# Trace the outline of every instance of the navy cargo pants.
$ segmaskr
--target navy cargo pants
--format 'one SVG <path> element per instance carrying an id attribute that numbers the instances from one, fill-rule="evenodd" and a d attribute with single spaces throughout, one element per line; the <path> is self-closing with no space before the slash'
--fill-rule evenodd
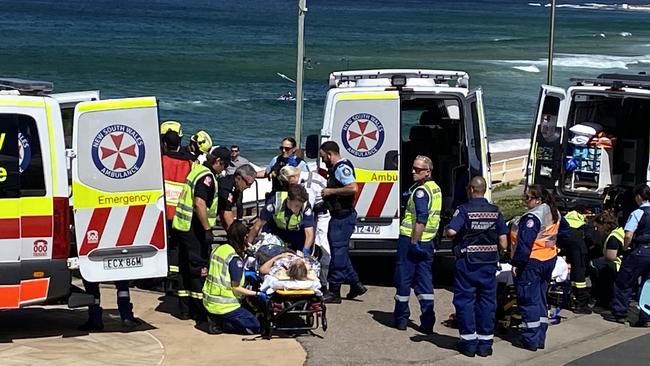
<path id="1" fill-rule="evenodd" d="M 412 287 L 420 304 L 421 313 L 420 320 L 420 330 L 426 333 L 432 333 L 435 321 L 432 266 L 433 264 L 433 241 L 421 242 L 419 246 L 423 250 L 417 250 L 416 245 L 411 244 L 409 236 L 399 235 L 398 244 L 395 273 L 395 282 L 396 290 L 394 314 L 393 312 L 395 326 L 404 326 L 408 323 L 410 312 L 408 303 L 411 289 Z"/>
<path id="2" fill-rule="evenodd" d="M 548 286 L 551 279 L 553 270 L 555 266 L 556 257 L 545 261 L 541 261 L 534 259 L 530 259 L 525 267 L 519 272 L 515 278 L 515 282 L 518 306 L 522 316 L 522 324 L 521 341 L 523 345 L 529 348 L 542 348 L 545 344 L 546 332 L 548 328 L 548 316 L 547 293 Z"/>
<path id="3" fill-rule="evenodd" d="M 89 306 L 89 324 L 99 327 L 103 326 L 102 314 L 103 310 L 100 304 L 100 292 L 99 283 L 95 282 L 90 282 L 83 280 L 84 287 L 87 293 L 93 296 L 95 300 L 94 304 Z M 120 316 L 122 320 L 132 319 L 134 318 L 133 309 L 133 305 L 130 301 L 129 285 L 129 281 L 114 281 L 117 292 L 117 303 Z"/>
<path id="4" fill-rule="evenodd" d="M 330 289 L 336 291 L 343 284 L 355 284 L 359 282 L 358 276 L 350 260 L 349 253 L 349 244 L 350 238 L 355 229 L 357 215 L 355 211 L 348 215 L 336 218 L 332 217 L 329 223 L 328 232 L 328 240 L 330 244 L 331 254 L 331 258 L 328 276 L 328 281 L 330 285 Z"/>
<path id="5" fill-rule="evenodd" d="M 486 353 L 492 348 L 496 309 L 496 291 L 497 287 L 496 274 L 497 267 L 495 263 L 485 264 L 472 264 L 465 258 L 458 258 L 455 263 L 454 290 L 453 303 L 455 307 L 457 324 L 460 336 L 459 347 L 464 350 L 474 353 L 479 352 Z"/>
<path id="6" fill-rule="evenodd" d="M 624 258 L 614 284 L 614 297 L 612 303 L 612 314 L 621 318 L 627 317 L 629 302 L 633 289 L 637 286 L 639 277 L 642 276 L 642 283 L 647 279 L 650 274 L 650 248 L 635 248 Z M 639 318 L 639 322 L 646 322 L 650 321 L 650 317 L 642 311 L 640 311 Z"/>

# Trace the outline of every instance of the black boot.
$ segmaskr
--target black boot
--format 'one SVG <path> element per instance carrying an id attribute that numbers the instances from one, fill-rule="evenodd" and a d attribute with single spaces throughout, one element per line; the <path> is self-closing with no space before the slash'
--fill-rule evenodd
<path id="1" fill-rule="evenodd" d="M 340 304 L 342 301 L 340 293 L 340 287 L 336 286 L 330 285 L 330 289 L 328 293 L 322 300 L 326 303 L 333 304 Z"/>
<path id="2" fill-rule="evenodd" d="M 212 315 L 208 315 L 207 318 L 207 332 L 210 334 L 214 335 L 223 333 L 223 328 L 221 319 L 219 319 L 216 317 Z"/>
<path id="3" fill-rule="evenodd" d="M 575 304 L 574 302 L 573 312 L 577 314 L 591 314 L 592 312 L 588 305 L 590 298 L 590 296 L 587 288 L 578 288 L 574 287 L 573 289 L 575 298 Z"/>
<path id="4" fill-rule="evenodd" d="M 350 286 L 350 290 L 346 296 L 346 299 L 351 300 L 366 293 L 368 289 L 360 282 L 356 282 L 358 283 L 353 284 Z"/>

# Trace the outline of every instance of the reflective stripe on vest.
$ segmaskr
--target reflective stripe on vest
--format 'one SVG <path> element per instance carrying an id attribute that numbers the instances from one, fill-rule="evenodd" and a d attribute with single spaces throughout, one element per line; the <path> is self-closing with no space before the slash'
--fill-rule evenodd
<path id="1" fill-rule="evenodd" d="M 625 232 L 623 227 L 618 227 L 611 232 L 607 237 L 605 241 L 605 245 L 603 247 L 603 255 L 606 255 L 607 250 L 607 244 L 612 237 L 619 241 L 622 249 L 624 242 Z M 616 271 L 619 270 L 622 263 L 622 259 L 621 256 L 617 256 L 615 260 L 613 261 L 616 267 Z"/>
<path id="2" fill-rule="evenodd" d="M 554 258 L 557 254 L 557 250 L 556 243 L 560 220 L 555 223 L 554 224 L 550 209 L 550 207 L 544 203 L 525 213 L 522 217 L 528 214 L 531 214 L 538 218 L 541 224 L 540 230 L 536 238 L 533 243 L 530 258 L 545 261 Z M 513 243 L 513 250 L 510 255 L 514 255 L 514 248 L 517 242 L 517 234 L 519 219 L 518 218 L 511 227 L 510 235 Z"/>
<path id="3" fill-rule="evenodd" d="M 164 184 L 166 209 L 166 216 L 168 220 L 172 220 L 174 216 L 178 202 L 188 175 L 190 173 L 192 166 L 192 161 L 174 158 L 164 154 L 162 156 L 162 163 Z"/>
<path id="4" fill-rule="evenodd" d="M 275 212 L 273 216 L 274 221 L 277 228 L 282 230 L 295 231 L 299 230 L 302 223 L 302 211 L 298 214 L 293 214 L 293 212 L 287 221 L 285 210 L 283 206 L 288 196 L 288 192 L 277 192 L 275 196 Z"/>
<path id="5" fill-rule="evenodd" d="M 210 262 L 209 272 L 203 287 L 203 305 L 209 313 L 220 315 L 230 313 L 240 307 L 240 301 L 232 290 L 232 283 L 229 271 L 229 265 L 232 260 L 239 257 L 232 246 L 228 244 L 225 244 L 220 246 L 212 252 Z M 242 276 L 239 286 L 243 286 L 245 278 Z"/>
<path id="6" fill-rule="evenodd" d="M 440 219 L 440 213 L 442 201 L 441 198 L 441 191 L 438 185 L 434 182 L 430 180 L 412 190 L 411 194 L 408 201 L 404 217 L 400 225 L 400 234 L 411 237 L 414 228 L 416 223 L 416 214 L 413 196 L 417 189 L 423 188 L 429 196 L 428 219 L 421 237 L 420 241 L 431 241 L 436 237 L 438 230 Z"/>
<path id="7" fill-rule="evenodd" d="M 180 196 L 182 192 L 184 185 L 183 183 L 175 182 L 176 181 L 165 180 L 164 183 L 165 193 L 166 213 L 168 218 L 173 218 L 179 201 Z"/>
<path id="8" fill-rule="evenodd" d="M 200 164 L 193 164 L 191 171 L 188 175 L 183 187 L 172 223 L 172 227 L 177 230 L 185 232 L 189 231 L 190 229 L 193 213 L 194 193 L 194 189 L 198 181 L 207 175 L 210 175 L 215 183 L 215 196 L 210 207 L 208 209 L 208 222 L 210 226 L 216 225 L 218 199 L 216 198 L 218 190 L 217 183 L 213 173 L 206 167 Z"/>

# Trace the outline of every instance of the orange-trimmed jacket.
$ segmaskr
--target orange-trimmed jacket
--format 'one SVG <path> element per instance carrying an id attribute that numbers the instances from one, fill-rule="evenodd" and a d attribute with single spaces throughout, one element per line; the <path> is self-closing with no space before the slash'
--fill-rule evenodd
<path id="1" fill-rule="evenodd" d="M 557 254 L 557 236 L 560 224 L 560 220 L 554 223 L 550 209 L 548 205 L 544 203 L 525 213 L 524 216 L 530 214 L 534 215 L 541 222 L 541 227 L 533 243 L 531 251 L 530 258 L 545 261 L 554 258 Z M 511 257 L 514 256 L 517 240 L 518 225 L 520 219 L 517 219 L 511 226 L 510 237 L 512 245 Z"/>

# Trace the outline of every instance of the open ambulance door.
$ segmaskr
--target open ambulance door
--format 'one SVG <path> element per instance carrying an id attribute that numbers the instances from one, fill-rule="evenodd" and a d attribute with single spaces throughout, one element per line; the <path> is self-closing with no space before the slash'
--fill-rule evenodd
<path id="1" fill-rule="evenodd" d="M 468 93 L 466 107 L 469 109 L 467 114 L 468 118 L 465 118 L 465 127 L 469 159 L 469 177 L 480 175 L 485 179 L 488 189 L 485 196 L 491 202 L 491 177 L 489 155 L 489 146 L 487 138 L 487 127 L 482 96 L 482 91 L 480 88 Z M 454 184 L 459 184 L 459 182 L 454 182 Z"/>
<path id="2" fill-rule="evenodd" d="M 540 93 L 538 108 L 534 126 L 531 137 L 531 145 L 526 176 L 526 186 L 534 184 L 540 184 L 554 193 L 559 183 L 562 168 L 563 156 L 562 149 L 563 123 L 557 123 L 565 120 L 566 115 L 565 105 L 566 93 L 564 89 L 547 85 L 542 85 Z"/>
<path id="3" fill-rule="evenodd" d="M 393 221 L 398 215 L 400 199 L 399 184 L 400 119 L 400 96 L 397 90 L 383 91 L 353 92 L 341 91 L 334 96 L 333 104 L 331 139 L 339 143 L 342 157 L 350 160 L 355 167 L 355 176 L 358 187 L 355 206 L 360 222 L 355 231 L 356 238 L 379 239 L 397 238 L 398 230 L 389 231 Z"/>
<path id="4" fill-rule="evenodd" d="M 76 105 L 74 115 L 73 148 L 76 156 L 72 165 L 73 185 L 72 189 L 76 239 L 81 273 L 86 280 L 94 282 L 161 277 L 167 276 L 166 226 L 157 100 L 151 97 L 83 102 Z"/>

